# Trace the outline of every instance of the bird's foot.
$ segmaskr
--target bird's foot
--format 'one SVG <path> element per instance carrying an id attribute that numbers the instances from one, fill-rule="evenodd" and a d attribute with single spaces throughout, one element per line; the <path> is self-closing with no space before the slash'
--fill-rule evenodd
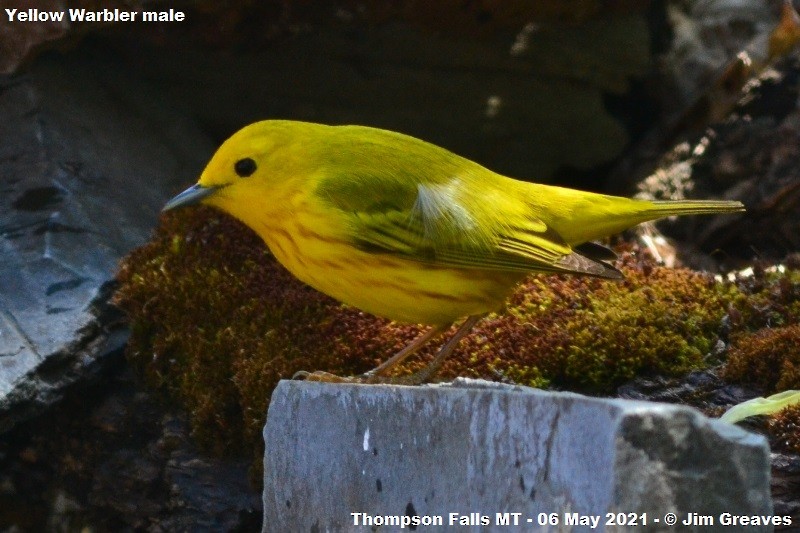
<path id="1" fill-rule="evenodd" d="M 307 381 L 335 383 L 382 384 L 407 385 L 414 386 L 430 381 L 441 367 L 445 359 L 450 355 L 457 344 L 484 315 L 471 315 L 461 324 L 456 332 L 440 350 L 428 366 L 410 375 L 404 376 L 388 376 L 387 373 L 429 341 L 443 332 L 448 326 L 441 325 L 433 327 L 388 360 L 374 369 L 357 376 L 343 377 L 323 371 L 317 371 L 313 372 L 301 371 L 295 373 L 292 379 L 303 379 Z"/>
<path id="2" fill-rule="evenodd" d="M 348 377 L 340 376 L 330 373 L 322 371 L 316 371 L 312 372 L 304 371 L 298 371 L 293 375 L 292 379 L 295 380 L 301 379 L 305 381 L 335 383 L 362 383 L 364 382 L 359 380 L 360 376 Z"/>
<path id="3" fill-rule="evenodd" d="M 298 371 L 293 375 L 292 379 L 301 379 L 305 381 L 333 383 L 379 384 L 412 385 L 418 385 L 423 381 L 415 379 L 418 374 L 413 374 L 409 376 L 385 376 L 371 371 L 355 376 L 340 376 L 330 373 L 322 371 L 306 372 L 308 371 Z"/>

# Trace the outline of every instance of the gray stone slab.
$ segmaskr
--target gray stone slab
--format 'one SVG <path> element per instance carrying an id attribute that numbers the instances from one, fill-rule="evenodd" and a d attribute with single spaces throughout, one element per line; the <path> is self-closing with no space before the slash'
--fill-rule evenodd
<path id="1" fill-rule="evenodd" d="M 121 62 L 95 49 L 88 48 L 69 56 L 51 56 L 36 63 L 26 73 L 0 78 L 0 431 L 59 397 L 59 390 L 77 380 L 102 355 L 119 349 L 125 337 L 109 332 L 108 316 L 102 316 L 119 259 L 132 249 L 146 241 L 158 219 L 159 210 L 164 201 L 187 184 L 192 184 L 214 147 L 179 108 L 147 83 L 133 79 Z"/>
<path id="2" fill-rule="evenodd" d="M 607 513 L 627 513 L 620 518 L 646 523 L 645 531 L 675 531 L 675 527 L 665 524 L 666 513 L 674 513 L 677 520 L 704 523 L 681 526 L 682 531 L 730 531 L 719 515 L 771 515 L 768 448 L 765 438 L 704 416 L 690 408 L 654 403 L 595 398 L 458 379 L 453 385 L 416 387 L 351 385 L 282 381 L 273 393 L 265 428 L 264 531 L 373 531 L 373 527 L 354 524 L 353 512 L 375 516 L 442 516 L 442 528 L 419 526 L 418 531 L 591 531 L 591 525 L 567 524 L 571 517 L 599 517 L 599 531 L 631 530 L 606 524 Z M 514 521 L 514 514 L 520 512 L 518 527 L 498 524 L 498 517 Z M 449 525 L 450 512 L 473 523 Z M 755 526 L 747 531 L 771 531 L 772 526 Z M 384 524 L 379 531 L 394 531 L 402 528 Z"/>

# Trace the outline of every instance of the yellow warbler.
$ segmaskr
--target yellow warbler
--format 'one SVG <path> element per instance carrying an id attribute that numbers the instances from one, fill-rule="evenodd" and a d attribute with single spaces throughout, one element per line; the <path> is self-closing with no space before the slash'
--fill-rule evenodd
<path id="1" fill-rule="evenodd" d="M 276 258 L 301 281 L 345 303 L 391 320 L 432 325 L 430 330 L 378 368 L 354 380 L 370 382 L 383 381 L 388 370 L 462 317 L 468 317 L 430 365 L 405 381 L 416 383 L 429 379 L 460 340 L 484 314 L 499 309 L 516 284 L 529 272 L 553 272 L 619 278 L 621 273 L 605 261 L 614 258 L 612 251 L 590 242 L 646 221 L 673 215 L 742 212 L 741 202 L 692 200 L 672 201 L 635 200 L 519 181 L 505 177 L 435 145 L 399 133 L 363 126 L 332 126 L 292 121 L 269 120 L 251 124 L 233 135 L 217 151 L 195 185 L 168 201 L 163 210 L 203 202 L 233 215 L 260 235 Z M 309 379 L 340 380 L 332 375 L 316 372 Z"/>

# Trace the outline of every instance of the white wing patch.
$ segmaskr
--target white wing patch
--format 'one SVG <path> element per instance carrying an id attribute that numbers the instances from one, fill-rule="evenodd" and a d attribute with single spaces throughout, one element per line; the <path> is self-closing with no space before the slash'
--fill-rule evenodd
<path id="1" fill-rule="evenodd" d="M 417 184 L 418 194 L 412 209 L 411 218 L 419 217 L 422 221 L 426 238 L 443 237 L 456 234 L 468 233 L 476 229 L 477 223 L 469 211 L 458 201 L 458 190 L 461 184 L 459 179 L 454 179 L 447 183 L 439 185 L 433 185 Z"/>

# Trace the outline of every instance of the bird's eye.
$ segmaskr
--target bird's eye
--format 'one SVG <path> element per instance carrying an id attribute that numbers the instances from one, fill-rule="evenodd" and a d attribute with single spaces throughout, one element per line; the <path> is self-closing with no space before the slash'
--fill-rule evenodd
<path id="1" fill-rule="evenodd" d="M 248 177 L 252 175 L 257 169 L 257 165 L 255 161 L 251 158 L 245 158 L 237 161 L 234 166 L 234 169 L 237 175 L 241 177 Z"/>

